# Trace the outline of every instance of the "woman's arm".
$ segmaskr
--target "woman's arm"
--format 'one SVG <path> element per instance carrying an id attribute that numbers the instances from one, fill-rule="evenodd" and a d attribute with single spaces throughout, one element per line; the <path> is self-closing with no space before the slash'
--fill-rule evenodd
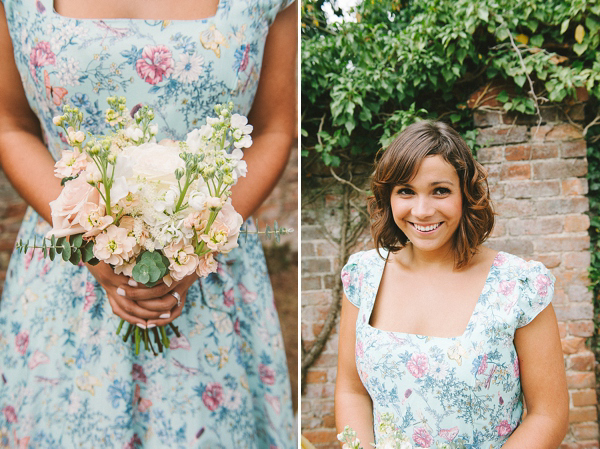
<path id="1" fill-rule="evenodd" d="M 283 171 L 288 160 L 293 141 L 296 123 L 297 93 L 297 7 L 295 2 L 278 14 L 269 31 L 266 42 L 260 79 L 253 105 L 248 117 L 249 122 L 254 128 L 252 135 L 253 145 L 244 151 L 244 158 L 249 166 L 246 178 L 241 178 L 233 189 L 232 202 L 236 210 L 246 219 L 258 208 L 272 190 Z"/>
<path id="2" fill-rule="evenodd" d="M 338 362 L 335 392 L 335 420 L 338 433 L 342 431 L 346 425 L 350 426 L 357 434 L 363 448 L 369 448 L 374 439 L 372 408 L 372 401 L 362 382 L 359 377 L 356 366 L 355 356 L 356 323 L 359 309 L 355 306 L 343 294 L 338 349 Z"/>
<path id="3" fill-rule="evenodd" d="M 518 354 L 522 388 L 524 393 L 527 409 L 527 413 L 522 423 L 509 438 L 503 448 L 508 449 L 555 449 L 560 445 L 568 430 L 569 401 L 563 356 L 556 317 L 551 304 L 531 322 L 515 332 L 515 346 Z"/>

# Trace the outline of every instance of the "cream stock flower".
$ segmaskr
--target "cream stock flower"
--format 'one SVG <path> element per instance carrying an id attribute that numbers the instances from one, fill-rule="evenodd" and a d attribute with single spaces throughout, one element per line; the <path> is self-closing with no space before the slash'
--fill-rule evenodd
<path id="1" fill-rule="evenodd" d="M 194 252 L 194 247 L 191 245 L 185 245 L 183 241 L 178 242 L 180 243 L 172 243 L 164 247 L 163 252 L 170 262 L 169 268 L 170 270 L 170 276 L 175 280 L 181 280 L 186 276 L 193 273 L 195 271 L 198 264 L 198 257 Z"/>
<path id="2" fill-rule="evenodd" d="M 114 221 L 113 217 L 105 215 L 105 205 L 97 205 L 90 203 L 84 205 L 80 218 L 79 223 L 86 231 L 83 237 L 93 237 L 97 235 L 109 226 Z"/>
<path id="3" fill-rule="evenodd" d="M 63 149 L 61 159 L 56 162 L 54 172 L 56 177 L 61 178 L 70 177 L 74 177 L 87 168 L 88 164 L 87 155 L 76 148 L 74 151 L 64 150 Z"/>
<path id="4" fill-rule="evenodd" d="M 207 233 L 199 237 L 206 242 L 207 247 L 213 251 L 225 253 L 238 246 L 237 241 L 241 225 L 243 224 L 243 219 L 241 215 L 235 211 L 229 199 L 219 212 L 208 234 Z"/>
<path id="5" fill-rule="evenodd" d="M 136 243 L 135 238 L 128 235 L 128 229 L 111 225 L 102 233 L 96 237 L 95 243 L 93 248 L 94 256 L 100 260 L 118 267 L 133 256 Z"/>
<path id="6" fill-rule="evenodd" d="M 218 267 L 218 262 L 213 258 L 213 253 L 209 253 L 203 257 L 199 258 L 198 264 L 196 270 L 197 275 L 202 278 L 207 276 L 211 273 L 216 272 Z"/>

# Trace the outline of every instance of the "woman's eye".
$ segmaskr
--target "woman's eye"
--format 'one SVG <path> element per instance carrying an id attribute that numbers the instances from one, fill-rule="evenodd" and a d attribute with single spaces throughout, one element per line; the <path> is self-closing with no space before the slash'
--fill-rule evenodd
<path id="1" fill-rule="evenodd" d="M 447 195 L 451 193 L 450 189 L 443 187 L 439 187 L 434 190 L 434 194 L 440 196 Z"/>
<path id="2" fill-rule="evenodd" d="M 410 195 L 414 192 L 410 189 L 406 188 L 397 188 L 399 189 L 395 192 L 399 195 L 406 196 L 406 195 Z"/>

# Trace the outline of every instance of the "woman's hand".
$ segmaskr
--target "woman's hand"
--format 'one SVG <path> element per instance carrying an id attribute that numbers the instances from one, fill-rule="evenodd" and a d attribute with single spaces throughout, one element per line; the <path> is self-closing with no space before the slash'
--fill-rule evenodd
<path id="1" fill-rule="evenodd" d="M 113 268 L 102 262 L 94 266 L 86 265 L 91 273 L 105 290 L 113 312 L 118 316 L 128 322 L 146 328 L 148 324 L 161 325 L 167 324 L 180 315 L 188 289 L 197 278 L 195 274 L 188 276 L 180 281 L 174 281 L 171 286 L 161 283 L 151 288 L 137 284 L 132 278 L 114 273 Z M 178 304 L 176 297 L 169 293 L 174 291 L 180 295 L 181 299 Z M 156 320 L 160 318 L 160 322 L 153 321 L 149 324 L 147 320 Z"/>

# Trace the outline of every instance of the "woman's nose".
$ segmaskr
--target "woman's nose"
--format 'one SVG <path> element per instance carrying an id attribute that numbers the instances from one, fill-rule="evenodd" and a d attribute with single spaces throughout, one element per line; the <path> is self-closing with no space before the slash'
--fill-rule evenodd
<path id="1" fill-rule="evenodd" d="M 431 199 L 426 196 L 416 196 L 414 202 L 412 209 L 412 215 L 417 218 L 423 218 L 432 216 L 435 212 L 435 208 L 433 206 Z"/>

